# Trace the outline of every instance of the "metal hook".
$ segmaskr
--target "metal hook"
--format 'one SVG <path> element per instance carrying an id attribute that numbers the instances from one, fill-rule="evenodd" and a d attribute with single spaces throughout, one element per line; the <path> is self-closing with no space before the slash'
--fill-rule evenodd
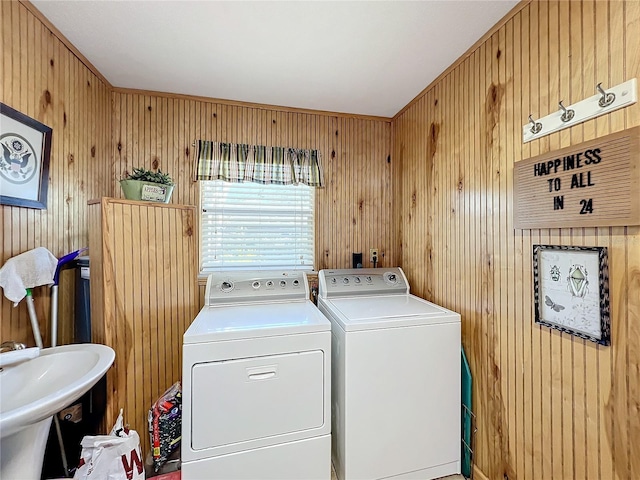
<path id="1" fill-rule="evenodd" d="M 615 94 L 613 93 L 608 93 L 601 87 L 601 83 L 597 83 L 596 90 L 603 96 L 599 99 L 598 103 L 600 107 L 606 107 L 612 104 L 615 100 Z"/>
<path id="2" fill-rule="evenodd" d="M 536 134 L 540 132 L 542 129 L 542 124 L 539 122 L 534 121 L 533 117 L 532 119 L 532 114 L 530 114 L 528 118 L 532 126 L 531 126 L 530 130 L 532 134 Z"/>
<path id="3" fill-rule="evenodd" d="M 567 122 L 573 119 L 575 115 L 575 111 L 572 109 L 567 109 L 560 100 L 559 105 L 559 106 L 563 113 L 561 116 L 561 121 L 566 123 Z"/>

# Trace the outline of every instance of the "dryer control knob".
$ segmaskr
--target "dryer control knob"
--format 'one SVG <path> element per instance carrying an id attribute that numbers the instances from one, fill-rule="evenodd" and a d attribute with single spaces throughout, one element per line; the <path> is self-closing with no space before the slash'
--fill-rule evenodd
<path id="1" fill-rule="evenodd" d="M 336 284 L 337 282 L 337 280 L 334 276 L 331 280 L 331 284 Z"/>
<path id="2" fill-rule="evenodd" d="M 223 292 L 229 292 L 233 290 L 234 286 L 232 282 L 227 281 L 223 281 L 220 286 L 220 290 Z"/>
<path id="3" fill-rule="evenodd" d="M 286 282 L 285 280 L 281 280 L 280 282 L 280 286 L 284 288 L 286 286 Z"/>
<path id="4" fill-rule="evenodd" d="M 260 287 L 261 285 L 259 281 L 255 281 L 252 283 L 252 287 L 255 289 L 261 288 Z"/>
<path id="5" fill-rule="evenodd" d="M 349 284 L 349 279 L 346 277 L 343 278 L 343 283 L 345 284 Z"/>

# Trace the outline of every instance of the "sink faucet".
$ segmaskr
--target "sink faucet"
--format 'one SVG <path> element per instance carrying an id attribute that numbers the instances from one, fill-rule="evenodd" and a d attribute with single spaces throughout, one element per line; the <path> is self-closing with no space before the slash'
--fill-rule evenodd
<path id="1" fill-rule="evenodd" d="M 2 371 L 4 367 L 30 360 L 39 356 L 41 351 L 38 347 L 28 348 L 23 344 L 15 341 L 7 341 L 0 344 L 0 371 Z"/>
<path id="2" fill-rule="evenodd" d="M 5 341 L 0 344 L 0 353 L 4 353 L 6 352 L 25 349 L 26 345 L 25 344 L 14 341 Z"/>

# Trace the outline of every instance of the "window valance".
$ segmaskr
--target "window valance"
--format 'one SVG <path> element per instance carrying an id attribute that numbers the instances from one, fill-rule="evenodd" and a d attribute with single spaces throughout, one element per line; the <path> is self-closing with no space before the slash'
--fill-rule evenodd
<path id="1" fill-rule="evenodd" d="M 195 180 L 222 180 L 230 182 L 252 182 L 266 184 L 278 184 L 287 185 L 300 183 L 315 187 L 322 187 L 324 183 L 320 152 L 316 150 L 297 149 L 284 147 L 271 147 L 197 140 L 195 144 L 196 148 Z"/>

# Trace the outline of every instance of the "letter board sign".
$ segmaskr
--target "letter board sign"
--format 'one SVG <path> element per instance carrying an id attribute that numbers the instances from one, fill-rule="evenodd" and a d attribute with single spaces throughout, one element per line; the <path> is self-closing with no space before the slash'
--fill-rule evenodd
<path id="1" fill-rule="evenodd" d="M 520 229 L 640 225 L 640 126 L 515 163 L 514 168 L 514 227 Z"/>

